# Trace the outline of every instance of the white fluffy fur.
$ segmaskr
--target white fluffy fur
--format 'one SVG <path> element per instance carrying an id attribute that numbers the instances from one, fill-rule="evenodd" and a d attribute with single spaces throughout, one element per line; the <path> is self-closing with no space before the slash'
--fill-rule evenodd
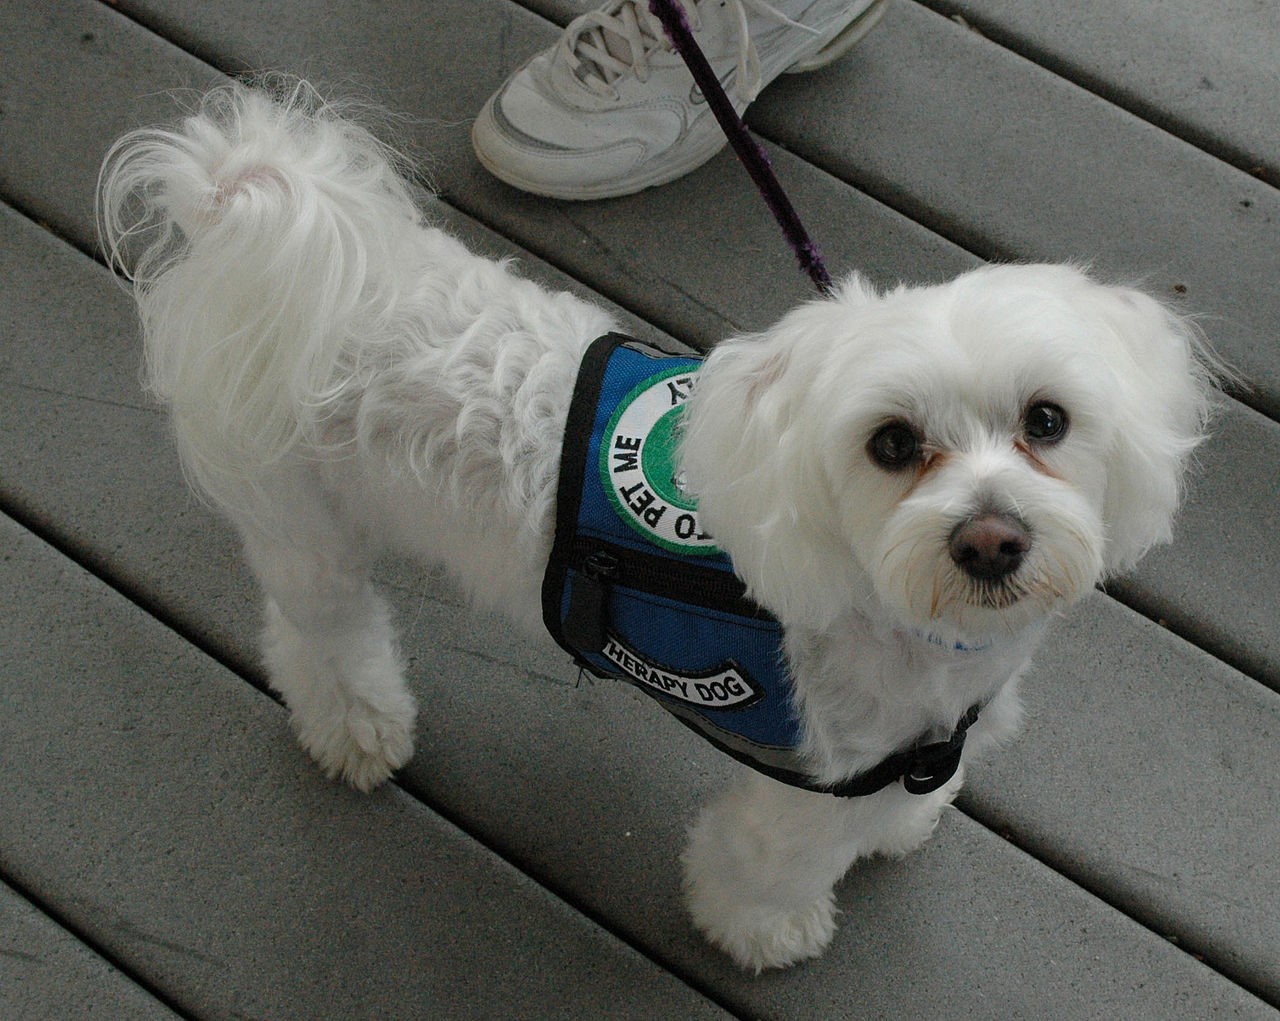
<path id="1" fill-rule="evenodd" d="M 177 130 L 135 132 L 111 151 L 101 181 L 101 227 L 107 250 L 132 275 L 145 332 L 148 383 L 168 408 L 191 482 L 235 523 L 268 599 L 265 657 L 303 745 L 329 773 L 368 790 L 410 757 L 414 716 L 387 609 L 368 581 L 371 562 L 388 549 L 443 563 L 474 598 L 538 629 L 540 582 L 551 538 L 560 438 L 579 358 L 589 341 L 616 326 L 607 313 L 570 295 L 549 293 L 424 224 L 392 157 L 375 139 L 300 85 L 279 99 L 239 85 L 213 93 Z M 1015 685 L 1047 619 L 1169 537 L 1186 459 L 1204 429 L 1210 388 L 1192 329 L 1150 298 L 1057 265 L 980 268 L 945 285 L 877 293 L 856 276 L 760 335 L 726 340 L 708 357 L 687 410 L 681 457 L 706 522 L 757 598 L 783 621 L 812 768 L 831 781 L 855 773 L 930 731 L 946 735 L 971 703 L 987 701 L 965 756 L 1009 734 L 1019 719 Z M 705 933 L 747 968 L 781 967 L 820 953 L 834 933 L 833 885 L 858 856 L 911 851 L 927 837 L 961 780 L 920 798 L 895 785 L 871 797 L 844 801 L 794 790 L 750 773 L 697 821 L 685 860 L 690 911 Z M 987 508 L 1018 515 L 1033 542 L 999 606 L 980 599 L 946 551 L 956 525 Z M 906 470 L 889 473 L 868 458 L 867 439 L 887 420 L 905 421 L 923 437 L 925 457 Z M 1067 410 L 1071 427 L 1062 442 L 1038 448 L 1022 434 L 1025 408 L 1047 398 Z"/>

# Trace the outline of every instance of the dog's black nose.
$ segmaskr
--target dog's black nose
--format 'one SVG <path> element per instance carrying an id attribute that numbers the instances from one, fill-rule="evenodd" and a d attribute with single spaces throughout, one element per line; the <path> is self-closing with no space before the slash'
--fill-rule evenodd
<path id="1" fill-rule="evenodd" d="M 1016 571 L 1032 544 L 1031 534 L 1024 524 L 1011 515 L 998 513 L 981 513 L 961 523 L 952 533 L 949 543 L 949 553 L 955 564 L 972 578 L 985 581 L 1000 581 Z"/>

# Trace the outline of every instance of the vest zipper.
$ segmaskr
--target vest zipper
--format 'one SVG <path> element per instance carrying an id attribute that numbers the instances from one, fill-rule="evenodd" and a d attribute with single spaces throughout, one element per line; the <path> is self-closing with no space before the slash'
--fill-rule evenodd
<path id="1" fill-rule="evenodd" d="M 568 609 L 562 625 L 564 635 L 574 647 L 593 652 L 603 649 L 607 639 L 606 623 L 606 602 L 609 584 L 617 579 L 619 572 L 618 558 L 601 547 L 589 552 L 578 565 L 578 576 L 572 584 Z"/>
<path id="2" fill-rule="evenodd" d="M 567 565 L 578 573 L 570 598 L 570 617 L 574 613 L 578 587 L 585 588 L 581 611 L 585 616 L 589 609 L 594 611 L 599 598 L 599 613 L 603 615 L 604 600 L 609 585 L 619 585 L 655 596 L 731 614 L 767 621 L 772 619 L 767 612 L 747 598 L 743 582 L 730 572 L 686 560 L 682 561 L 642 552 L 597 539 L 579 536 L 573 541 Z"/>

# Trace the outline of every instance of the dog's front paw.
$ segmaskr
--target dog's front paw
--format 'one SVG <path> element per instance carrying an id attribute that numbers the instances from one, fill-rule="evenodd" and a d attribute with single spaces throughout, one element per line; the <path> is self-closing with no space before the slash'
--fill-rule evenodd
<path id="1" fill-rule="evenodd" d="M 831 893 L 803 907 L 791 907 L 733 902 L 723 890 L 708 890 L 691 881 L 687 888 L 687 899 L 694 922 L 711 943 L 727 953 L 737 964 L 758 974 L 765 969 L 784 968 L 820 955 L 830 944 L 836 930 L 834 897 Z"/>
<path id="2" fill-rule="evenodd" d="M 406 686 L 385 607 L 378 601 L 363 610 L 370 619 L 365 628 L 337 637 L 298 631 L 284 616 L 273 601 L 268 603 L 264 650 L 272 686 L 282 694 L 291 714 L 290 723 L 301 745 L 331 779 L 339 779 L 364 792 L 378 786 L 411 758 L 417 704 Z"/>
<path id="3" fill-rule="evenodd" d="M 412 757 L 416 708 L 412 698 L 406 694 L 391 705 L 378 707 L 359 699 L 337 711 L 308 718 L 294 711 L 291 723 L 301 745 L 322 768 L 329 778 L 346 782 L 360 791 L 367 792 L 383 783 Z"/>

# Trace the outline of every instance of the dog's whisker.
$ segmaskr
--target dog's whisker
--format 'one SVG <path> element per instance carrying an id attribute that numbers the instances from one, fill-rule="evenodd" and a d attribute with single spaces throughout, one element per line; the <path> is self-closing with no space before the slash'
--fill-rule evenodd
<path id="1" fill-rule="evenodd" d="M 942 598 L 943 588 L 945 582 L 944 578 L 934 575 L 929 612 L 930 619 L 937 619 L 939 615 L 939 610 Z"/>

